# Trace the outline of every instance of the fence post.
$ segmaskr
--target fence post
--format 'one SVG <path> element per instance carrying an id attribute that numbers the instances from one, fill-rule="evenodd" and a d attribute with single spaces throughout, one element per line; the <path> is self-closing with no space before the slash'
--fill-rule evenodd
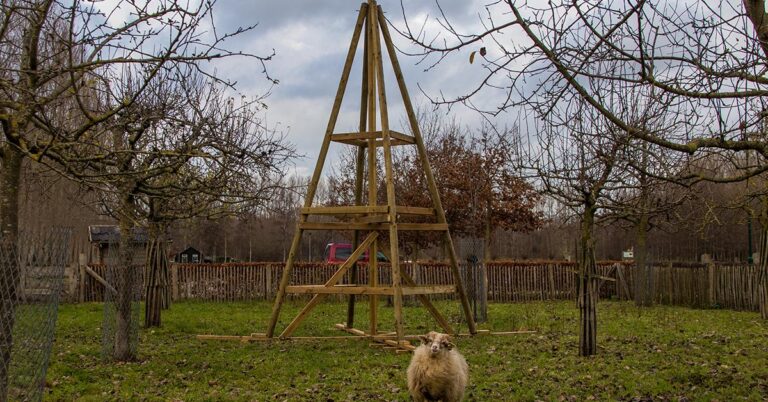
<path id="1" fill-rule="evenodd" d="M 632 298 L 630 291 L 624 271 L 625 265 L 622 263 L 616 263 L 617 283 L 617 297 L 619 300 L 631 300 Z M 624 295 L 624 299 L 622 297 L 622 292 Z"/>
<path id="2" fill-rule="evenodd" d="M 85 274 L 86 276 L 85 267 L 87 264 L 87 256 L 83 253 L 78 254 L 78 274 L 79 296 L 78 294 L 79 302 L 82 303 L 85 301 Z"/>
<path id="3" fill-rule="evenodd" d="M 171 263 L 171 278 L 172 300 L 176 302 L 179 298 L 179 283 L 178 268 L 178 264 L 174 263 Z"/>
<path id="4" fill-rule="evenodd" d="M 549 284 L 549 297 L 547 297 L 551 300 L 556 300 L 555 291 L 554 269 L 554 268 L 553 264 L 549 263 L 548 265 L 547 263 L 547 268 Z"/>
<path id="5" fill-rule="evenodd" d="M 266 272 L 265 279 L 265 298 L 268 300 L 272 299 L 272 271 L 273 267 L 270 263 L 269 265 L 265 265 Z"/>
<path id="6" fill-rule="evenodd" d="M 708 299 L 710 307 L 716 306 L 716 295 L 715 291 L 716 287 L 715 282 L 715 265 L 710 261 L 707 266 L 708 270 L 708 290 L 709 288 L 708 295 Z"/>

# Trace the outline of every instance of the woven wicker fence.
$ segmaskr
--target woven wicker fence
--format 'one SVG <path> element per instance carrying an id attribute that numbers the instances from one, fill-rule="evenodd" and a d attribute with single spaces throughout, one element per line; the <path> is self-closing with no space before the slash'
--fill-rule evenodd
<path id="1" fill-rule="evenodd" d="M 703 308 L 718 307 L 742 310 L 757 310 L 757 266 L 730 264 L 675 263 L 651 266 L 650 289 L 654 302 Z M 177 300 L 187 299 L 213 301 L 270 300 L 274 298 L 285 263 L 227 263 L 223 264 L 171 264 L 171 283 L 173 298 Z M 578 269 L 575 263 L 559 261 L 501 261 L 487 264 L 487 295 L 490 302 L 509 302 L 543 300 L 575 300 L 576 273 Z M 634 291 L 634 266 L 621 262 L 609 261 L 598 263 L 598 274 L 601 278 L 600 299 L 631 299 Z M 453 280 L 448 265 L 442 262 L 421 262 L 417 264 L 405 263 L 405 270 L 419 284 L 452 284 Z M 321 263 L 297 263 L 292 273 L 291 284 L 324 284 L 337 269 L 337 265 Z M 85 273 L 81 288 L 83 301 L 103 301 L 103 286 Z M 388 264 L 379 264 L 379 284 L 391 283 L 391 270 Z M 368 283 L 368 270 L 366 264 L 359 264 L 358 283 Z M 343 277 L 342 283 L 350 283 L 350 272 Z M 101 274 L 102 266 L 90 266 L 95 271 Z M 467 274 L 467 266 L 461 264 L 462 276 Z M 452 298 L 452 295 L 436 295 L 432 298 Z M 289 296 L 303 299 L 308 296 Z"/>

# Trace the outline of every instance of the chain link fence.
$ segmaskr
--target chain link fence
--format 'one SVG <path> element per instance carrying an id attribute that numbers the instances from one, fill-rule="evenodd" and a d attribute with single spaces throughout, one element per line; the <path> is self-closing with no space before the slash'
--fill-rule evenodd
<path id="1" fill-rule="evenodd" d="M 21 233 L 16 242 L 6 239 L 0 240 L 0 400 L 27 401 L 38 401 L 42 399 L 46 370 L 49 362 L 65 269 L 70 257 L 71 229 L 52 229 L 35 233 Z"/>
<path id="2" fill-rule="evenodd" d="M 107 284 L 105 292 L 104 312 L 102 330 L 102 355 L 104 360 L 127 361 L 135 360 L 137 356 L 139 327 L 141 318 L 142 276 L 146 255 L 146 244 L 137 242 L 127 242 L 121 245 L 120 241 L 113 241 L 107 244 L 105 278 Z"/>

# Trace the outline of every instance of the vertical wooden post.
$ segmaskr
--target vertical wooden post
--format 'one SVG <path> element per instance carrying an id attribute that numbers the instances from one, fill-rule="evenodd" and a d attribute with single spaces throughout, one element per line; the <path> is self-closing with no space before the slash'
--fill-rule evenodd
<path id="1" fill-rule="evenodd" d="M 364 45 L 362 67 L 361 100 L 359 123 L 359 132 L 365 132 L 367 125 L 368 101 L 368 65 L 369 61 L 368 52 L 369 31 L 368 24 L 366 21 L 364 32 Z M 365 147 L 358 145 L 355 172 L 355 205 L 362 205 L 363 176 L 366 156 Z M 349 295 L 347 318 L 346 324 L 347 328 L 352 328 L 354 324 L 355 295 Z M 351 268 L 350 278 L 352 284 L 357 284 L 358 280 L 358 267 L 356 261 Z M 360 231 L 355 230 L 353 236 L 353 241 L 352 250 L 356 249 L 359 242 Z M 369 256 L 374 254 L 369 252 Z"/>
<path id="2" fill-rule="evenodd" d="M 85 301 L 85 280 L 86 276 L 85 267 L 88 263 L 88 261 L 84 253 L 80 253 L 78 257 L 78 280 L 79 290 L 78 299 L 81 304 Z"/>
<path id="3" fill-rule="evenodd" d="M 270 265 L 266 266 L 265 275 L 265 298 L 269 299 L 272 298 L 273 294 L 272 289 L 273 291 L 273 285 L 272 287 L 273 278 L 272 280 L 273 275 L 272 270 L 273 272 L 273 267 L 274 266 Z"/>
<path id="4" fill-rule="evenodd" d="M 371 42 L 373 49 L 373 56 L 377 78 L 378 99 L 380 111 L 384 157 L 386 189 L 388 209 L 390 253 L 392 274 L 392 285 L 394 289 L 395 330 L 399 341 L 403 341 L 402 294 L 399 253 L 395 192 L 394 188 L 390 134 L 388 120 L 388 112 L 384 77 L 379 28 L 379 14 L 376 7 L 371 7 L 369 17 L 369 23 L 372 27 L 373 36 Z"/>
<path id="5" fill-rule="evenodd" d="M 174 301 L 179 300 L 179 264 L 171 263 L 171 300 Z"/>
<path id="6" fill-rule="evenodd" d="M 371 11 L 374 7 L 367 8 L 365 59 L 366 64 L 365 73 L 366 90 L 364 94 L 367 107 L 367 123 L 368 133 L 374 133 L 377 127 L 376 114 L 376 101 L 375 97 L 376 85 L 376 65 L 373 54 L 374 50 L 370 42 L 377 34 L 371 18 Z M 368 206 L 377 206 L 378 187 L 377 180 L 377 152 L 375 139 L 370 138 L 367 145 L 368 179 Z M 375 256 L 378 251 L 378 240 L 372 244 L 369 255 L 369 286 L 374 287 L 378 285 L 378 268 L 377 259 L 370 256 Z M 369 323 L 371 336 L 377 334 L 378 322 L 377 318 L 378 304 L 378 295 L 369 295 Z"/>
<path id="7" fill-rule="evenodd" d="M 715 267 L 713 263 L 709 262 L 707 266 L 708 272 L 708 299 L 709 307 L 713 307 L 716 303 L 715 288 Z"/>
<path id="8" fill-rule="evenodd" d="M 554 273 L 554 268 L 552 264 L 550 263 L 551 264 L 547 264 L 547 268 L 548 274 L 550 295 L 549 298 L 551 300 L 555 300 L 556 298 L 555 294 L 556 294 L 555 286 Z"/>
<path id="9" fill-rule="evenodd" d="M 380 25 L 388 53 L 401 94 L 418 150 L 420 158 L 439 223 L 447 223 L 441 201 L 427 156 L 426 150 L 415 113 L 396 54 L 386 23 Z M 471 334 L 476 334 L 476 330 L 466 293 L 461 280 L 456 254 L 450 233 L 447 229 L 444 233 L 444 241 L 448 250 L 451 266 L 451 270 L 455 281 L 465 317 Z M 377 7 L 380 19 L 385 20 L 381 8 Z"/>

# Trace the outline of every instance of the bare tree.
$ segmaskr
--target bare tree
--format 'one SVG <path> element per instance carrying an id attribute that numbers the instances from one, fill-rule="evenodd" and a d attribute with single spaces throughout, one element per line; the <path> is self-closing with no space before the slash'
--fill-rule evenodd
<path id="1" fill-rule="evenodd" d="M 611 193 L 622 191 L 626 186 L 626 175 L 622 155 L 629 146 L 629 136 L 589 109 L 584 103 L 575 103 L 570 109 L 564 111 L 572 119 L 564 119 L 564 124 L 556 125 L 549 121 L 528 130 L 534 135 L 524 152 L 525 156 L 524 162 L 533 176 L 538 178 L 545 192 L 572 210 L 578 217 L 580 231 L 578 253 L 579 271 L 578 275 L 577 298 L 580 314 L 580 343 L 579 352 L 583 357 L 597 353 L 596 335 L 597 327 L 596 303 L 598 295 L 595 250 L 595 227 L 611 200 Z"/>
<path id="2" fill-rule="evenodd" d="M 263 207 L 282 186 L 282 171 L 294 152 L 281 136 L 266 130 L 256 116 L 259 101 L 237 101 L 224 93 L 223 88 L 193 73 L 183 79 L 160 80 L 107 128 L 113 135 L 114 141 L 104 147 L 100 158 L 87 158 L 93 145 L 82 147 L 85 164 L 75 164 L 70 161 L 69 170 L 76 171 L 80 181 L 106 188 L 105 205 L 120 222 L 121 234 L 131 233 L 136 225 L 148 227 L 150 249 L 148 254 L 145 326 L 160 325 L 160 310 L 167 297 L 167 269 L 165 239 L 168 225 L 175 220 L 200 216 L 211 217 L 231 215 L 241 211 Z M 130 293 L 131 280 L 137 276 L 128 269 L 130 257 L 121 253 L 126 295 Z M 127 350 L 124 337 L 116 336 L 115 359 L 122 360 L 135 358 L 119 352 Z M 118 319 L 130 320 L 130 303 L 118 303 Z M 122 98 L 136 90 L 128 81 L 125 89 L 117 92 Z M 130 250 L 128 236 L 122 236 L 120 248 Z M 127 328 L 118 324 L 117 331 Z"/>
<path id="3" fill-rule="evenodd" d="M 139 3 L 129 1 L 103 2 L 67 2 L 52 0 L 21 0 L 3 3 L 0 7 L 2 18 L 0 29 L 0 122 L 3 133 L 0 143 L 0 232 L 5 239 L 14 241 L 18 233 L 19 187 L 23 157 L 46 163 L 60 172 L 74 176 L 68 151 L 72 146 L 95 142 L 93 136 L 106 133 L 102 126 L 116 118 L 142 94 L 145 86 L 155 80 L 159 72 L 181 66 L 200 67 L 196 63 L 240 54 L 226 49 L 225 40 L 253 28 L 237 28 L 231 32 L 205 31 L 217 2 L 211 1 L 196 4 L 174 1 Z M 110 88 L 110 82 L 121 81 L 127 70 L 141 79 L 135 94 L 116 103 L 107 102 L 109 96 L 101 91 Z M 5 363 L 9 357 L 8 349 L 12 343 L 10 333 L 4 329 L 0 337 L 0 355 Z M 4 304 L 0 308 L 0 314 L 5 322 L 13 322 L 13 311 Z M 0 371 L 0 395 L 4 395 L 6 373 Z M 262 63 L 270 58 L 251 55 L 258 62 Z"/>

